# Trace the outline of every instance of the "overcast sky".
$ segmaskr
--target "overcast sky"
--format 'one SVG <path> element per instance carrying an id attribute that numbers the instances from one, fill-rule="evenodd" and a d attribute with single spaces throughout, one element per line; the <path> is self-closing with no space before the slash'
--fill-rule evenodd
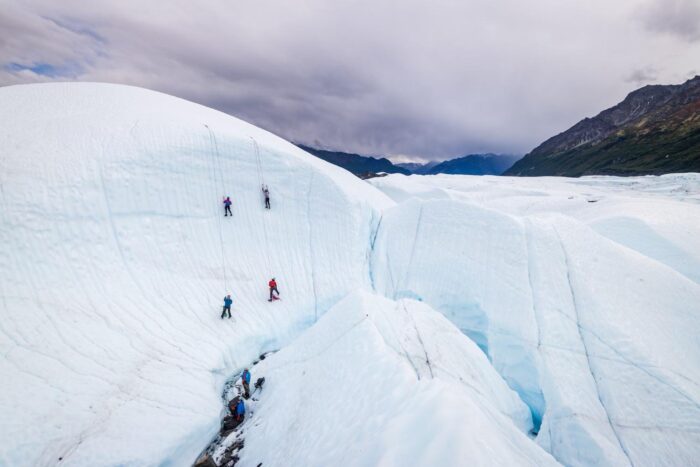
<path id="1" fill-rule="evenodd" d="M 291 140 L 325 148 L 405 158 L 441 159 L 479 152 L 526 153 L 547 138 L 620 101 L 630 91 L 648 83 L 676 84 L 700 73 L 700 0 L 177 0 L 101 1 L 69 0 L 0 0 L 0 85 L 53 81 L 98 81 L 131 84 L 165 92 L 225 111 Z"/>

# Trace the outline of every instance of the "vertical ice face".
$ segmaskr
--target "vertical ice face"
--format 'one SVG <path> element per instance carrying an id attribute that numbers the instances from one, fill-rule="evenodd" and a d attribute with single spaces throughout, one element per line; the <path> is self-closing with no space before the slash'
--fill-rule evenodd
<path id="1" fill-rule="evenodd" d="M 538 329 L 533 312 L 531 289 L 529 285 L 527 247 L 522 224 L 507 215 L 467 204 L 446 200 L 421 201 L 415 198 L 385 211 L 373 254 L 373 270 L 377 290 L 393 298 L 408 297 L 427 302 L 443 313 L 482 348 L 494 366 L 530 407 L 537 427 L 544 411 L 544 402 L 539 385 Z"/>
<path id="2" fill-rule="evenodd" d="M 153 464 L 177 451 L 181 459 L 192 459 L 215 431 L 220 409 L 219 391 L 223 380 L 262 351 L 281 347 L 352 289 L 369 286 L 368 239 L 378 209 L 390 203 L 381 193 L 340 169 L 310 157 L 286 141 L 229 116 L 176 98 L 136 88 L 98 84 L 56 84 L 0 88 L 0 306 L 1 432 L 0 465 L 52 465 L 62 456 L 69 465 L 95 465 L 107 453 L 114 464 Z M 272 305 L 265 300 L 269 278 L 276 277 L 283 300 Z M 232 319 L 224 322 L 219 318 L 225 293 L 233 295 Z M 272 189 L 272 210 L 263 209 L 262 180 Z M 233 217 L 223 217 L 222 196 L 231 196 Z"/>

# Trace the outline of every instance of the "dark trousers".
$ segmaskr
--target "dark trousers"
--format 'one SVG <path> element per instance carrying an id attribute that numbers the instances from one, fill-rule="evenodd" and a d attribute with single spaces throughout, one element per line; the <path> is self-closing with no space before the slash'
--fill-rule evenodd
<path id="1" fill-rule="evenodd" d="M 222 319 L 224 318 L 226 314 L 228 314 L 228 318 L 231 318 L 230 306 L 224 306 L 223 309 L 221 317 Z"/>
<path id="2" fill-rule="evenodd" d="M 270 290 L 270 300 L 272 300 L 274 296 L 273 293 L 273 292 L 279 295 L 279 293 L 276 287 L 271 287 Z"/>
<path id="3" fill-rule="evenodd" d="M 225 206 L 225 216 L 229 215 L 230 214 L 232 216 L 231 208 L 230 205 L 226 205 L 228 206 Z"/>
<path id="4" fill-rule="evenodd" d="M 265 200 L 265 207 L 266 209 L 270 209 L 270 199 L 266 197 Z"/>
<path id="5" fill-rule="evenodd" d="M 247 400 L 250 396 L 249 383 L 245 381 L 243 381 L 242 384 L 243 384 L 244 392 L 244 396 Z"/>

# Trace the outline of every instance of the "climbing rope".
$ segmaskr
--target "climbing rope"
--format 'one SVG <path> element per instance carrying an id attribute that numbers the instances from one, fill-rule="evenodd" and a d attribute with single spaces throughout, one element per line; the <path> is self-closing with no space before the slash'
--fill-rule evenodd
<path id="1" fill-rule="evenodd" d="M 260 192 L 262 195 L 262 188 L 265 184 L 264 172 L 261 158 L 259 145 L 253 136 L 249 136 L 253 144 L 253 148 L 255 156 L 257 173 L 260 188 Z M 262 223 L 265 246 L 264 250 L 265 252 L 265 258 L 268 274 L 271 278 L 273 276 L 269 249 L 270 243 L 267 228 L 266 216 L 263 216 Z"/>
<path id="2" fill-rule="evenodd" d="M 211 128 L 205 124 L 209 134 L 210 144 L 214 151 L 210 152 L 212 161 L 211 167 L 214 173 L 213 179 L 215 188 L 218 185 L 222 192 L 224 187 L 224 182 L 220 160 L 218 145 L 215 135 Z M 223 235 L 223 225 L 220 212 L 220 207 L 217 207 L 216 212 L 217 210 L 216 216 L 218 220 L 221 251 L 222 268 L 225 293 L 229 293 L 225 254 L 225 245 Z M 217 181 L 217 170 L 219 175 Z M 222 199 L 225 195 L 224 193 Z"/>
<path id="3" fill-rule="evenodd" d="M 408 316 L 412 323 L 414 328 L 419 342 L 423 350 L 424 361 L 429 369 L 430 376 L 433 380 L 434 376 L 432 365 L 426 348 L 413 315 L 408 312 L 405 302 L 405 300 L 402 300 L 401 303 L 405 312 Z"/>
<path id="4" fill-rule="evenodd" d="M 421 205 L 418 218 L 409 260 L 403 277 L 396 281 L 393 274 L 391 264 L 387 255 L 387 268 L 393 293 L 393 298 L 402 308 L 411 322 L 414 328 L 418 342 L 423 351 L 423 360 L 428 369 L 431 379 L 434 378 L 433 366 L 431 362 L 425 345 L 414 318 L 408 310 L 405 303 L 405 299 L 398 298 L 399 290 L 399 286 L 404 286 L 408 281 L 408 277 L 412 266 L 416 248 L 416 244 L 419 236 L 420 228 L 423 212 L 423 205 Z M 421 380 L 421 375 L 411 356 L 399 342 L 406 357 L 409 362 L 414 369 L 419 380 Z M 398 335 L 393 327 L 393 324 L 389 324 L 398 340 Z"/>
<path id="5" fill-rule="evenodd" d="M 312 289 L 314 297 L 314 317 L 316 323 L 318 320 L 318 296 L 316 284 L 314 247 L 313 242 L 312 223 L 310 219 L 311 207 L 311 193 L 313 192 L 314 172 L 311 172 L 308 189 L 307 190 L 307 218 L 309 234 L 309 254 L 311 262 L 310 272 Z"/>
<path id="6" fill-rule="evenodd" d="M 255 156 L 256 156 L 256 165 L 259 182 L 261 187 L 265 185 L 264 174 L 262 166 L 262 161 L 261 159 L 259 147 L 254 137 L 250 136 L 253 143 Z"/>

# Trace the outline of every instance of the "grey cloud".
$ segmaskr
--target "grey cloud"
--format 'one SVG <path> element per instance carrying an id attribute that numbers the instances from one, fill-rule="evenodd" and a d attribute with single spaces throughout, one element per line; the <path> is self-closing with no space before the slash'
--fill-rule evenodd
<path id="1" fill-rule="evenodd" d="M 688 41 L 693 42 L 700 40 L 700 2 L 697 0 L 653 0 L 645 5 L 642 9 L 640 15 L 642 20 L 647 28 L 652 31 L 674 35 Z"/>
<path id="2" fill-rule="evenodd" d="M 58 67 L 67 64 L 78 64 L 96 53 L 90 39 L 60 26 L 54 22 L 24 9 L 12 3 L 0 9 L 0 28 L 3 32 L 3 39 L 0 43 L 0 57 L 4 63 L 16 63 L 29 66 L 40 63 L 46 63 Z"/>
<path id="3" fill-rule="evenodd" d="M 633 83 L 636 85 L 646 84 L 654 82 L 657 80 L 657 70 L 653 67 L 637 68 L 631 73 L 627 76 L 626 81 Z"/>
<path id="4" fill-rule="evenodd" d="M 196 2 L 156 0 L 140 4 L 117 1 L 107 2 L 27 0 L 20 3 L 8 0 L 9 6 L 0 10 L 0 28 L 7 33 L 0 44 L 0 83 L 4 85 L 53 79 L 30 71 L 8 68 L 7 64 L 64 66 L 73 63 L 78 76 L 58 78 L 131 84 L 169 93 L 225 111 L 294 141 L 361 153 L 443 158 L 478 152 L 524 153 L 548 137 L 620 101 L 631 89 L 631 83 L 654 74 L 660 83 L 685 74 L 699 55 L 700 44 L 658 46 L 656 33 L 643 30 L 633 18 L 640 5 L 634 0 L 537 3 L 508 0 L 499 3 L 407 0 L 401 2 L 361 0 L 306 0 L 303 5 L 279 0 L 202 1 Z M 661 64 L 672 53 L 678 63 Z M 654 64 L 654 68 L 640 68 L 640 64 Z"/>

